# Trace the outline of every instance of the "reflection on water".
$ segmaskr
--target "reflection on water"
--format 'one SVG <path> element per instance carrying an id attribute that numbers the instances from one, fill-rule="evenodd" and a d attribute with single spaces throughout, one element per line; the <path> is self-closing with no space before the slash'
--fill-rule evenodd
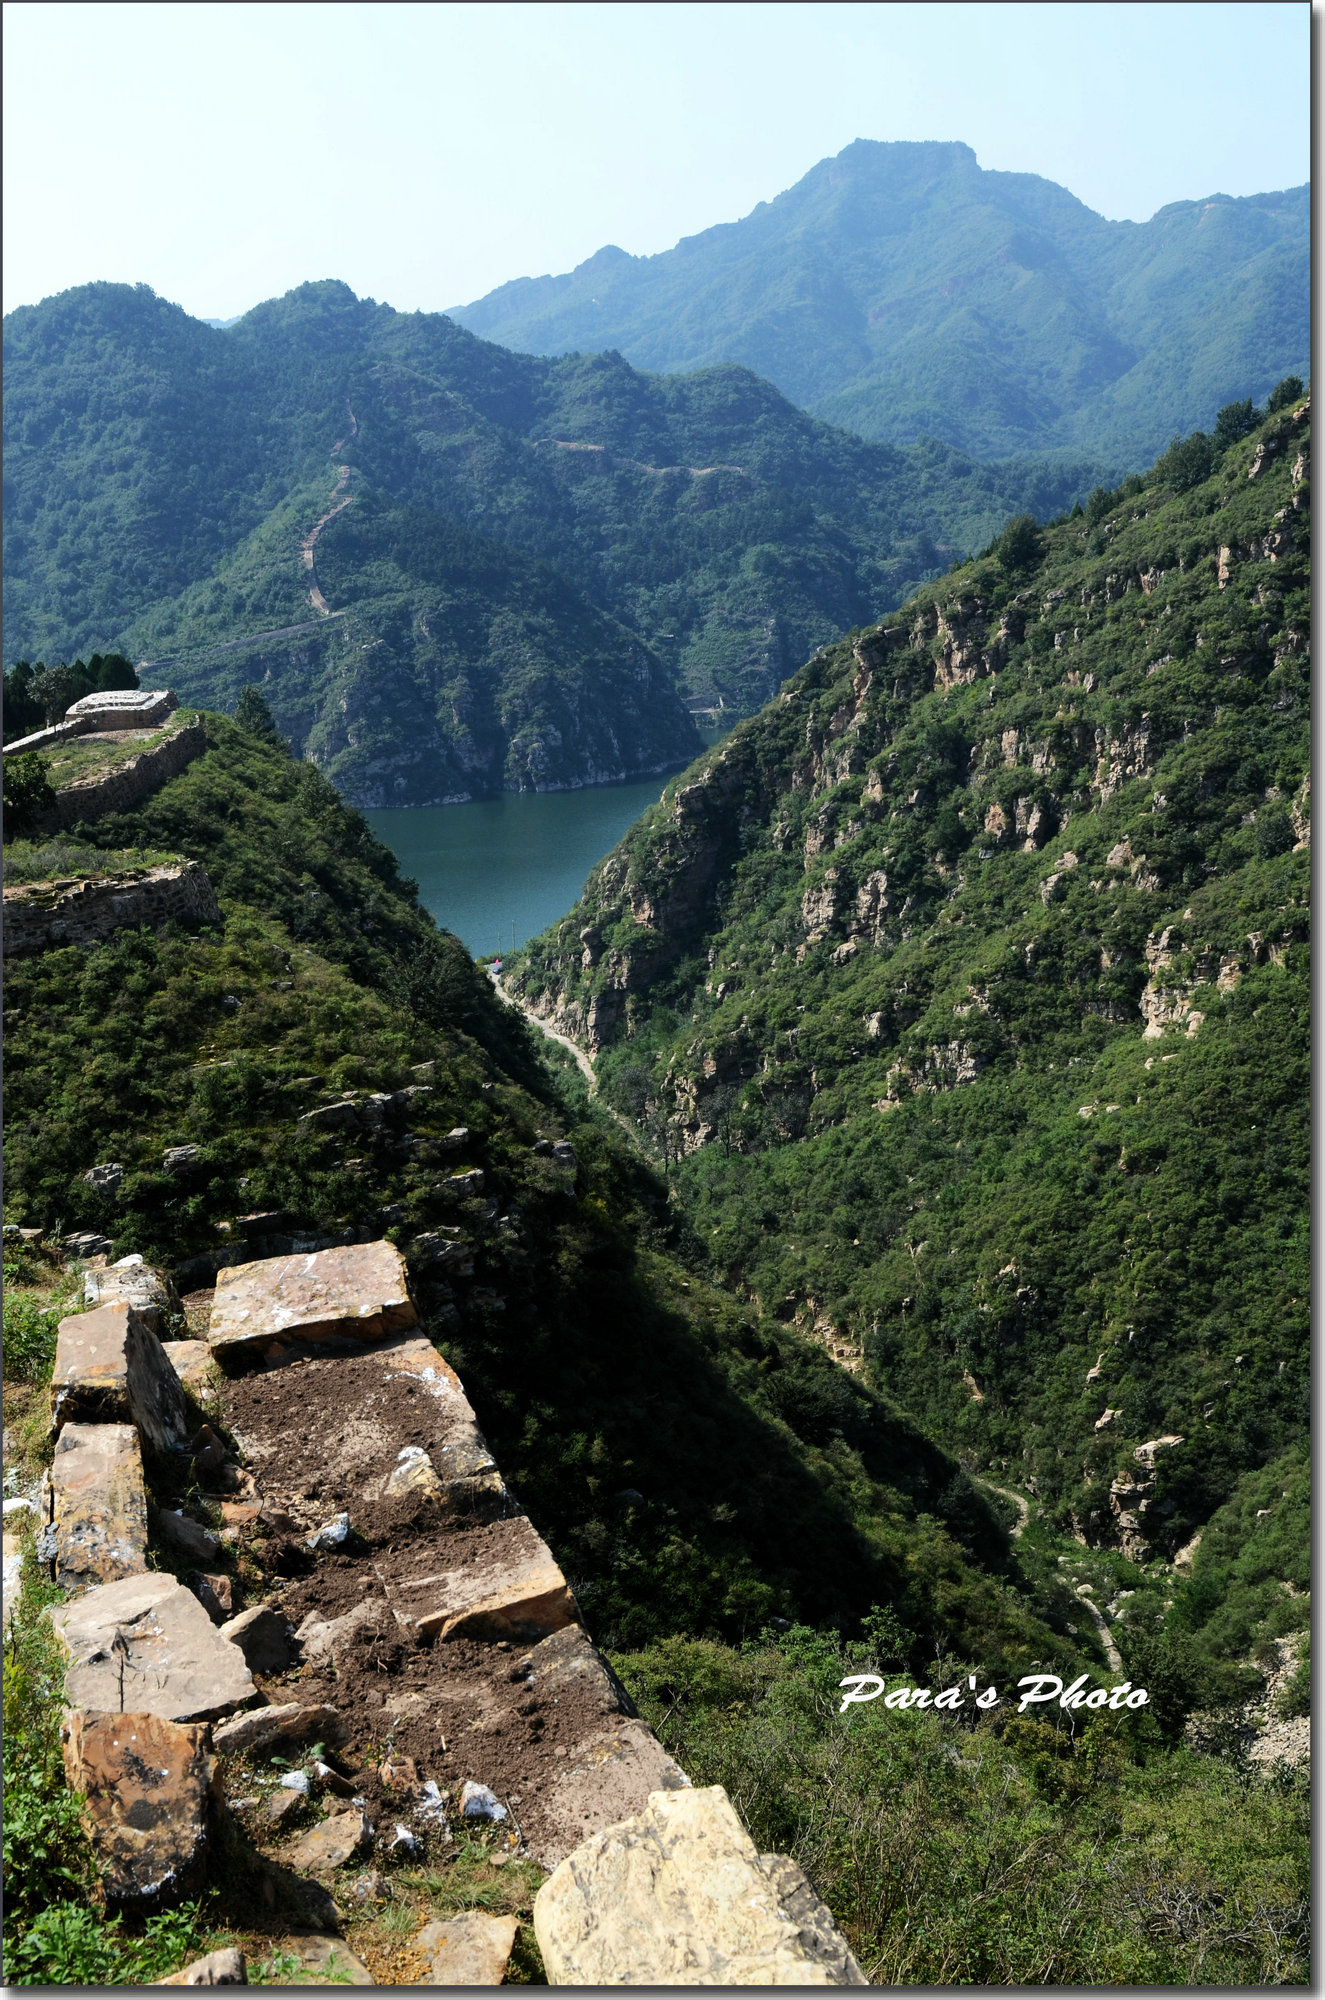
<path id="1" fill-rule="evenodd" d="M 513 949 L 541 931 L 573 907 L 592 868 L 662 791 L 668 778 L 661 775 L 641 781 L 556 794 L 511 793 L 492 799 L 442 807 L 369 810 L 364 815 L 377 836 L 396 854 L 403 874 L 417 879 L 423 904 L 441 925 L 457 934 L 475 956 Z"/>

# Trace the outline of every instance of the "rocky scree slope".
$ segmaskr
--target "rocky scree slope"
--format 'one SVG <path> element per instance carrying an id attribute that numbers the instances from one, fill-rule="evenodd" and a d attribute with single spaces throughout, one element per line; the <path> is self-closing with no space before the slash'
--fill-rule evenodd
<path id="1" fill-rule="evenodd" d="M 601 1643 L 638 1645 L 679 1630 L 740 1637 L 775 1616 L 852 1625 L 875 1604 L 894 1604 L 909 1633 L 1013 1659 L 1050 1656 L 1072 1612 L 1066 1590 L 1028 1604 L 1003 1524 L 955 1464 L 885 1397 L 843 1375 L 819 1349 L 695 1270 L 696 1240 L 659 1179 L 601 1115 L 577 1116 L 534 1052 L 529 1033 L 454 939 L 433 929 L 388 853 L 318 773 L 263 736 L 207 715 L 210 749 L 135 811 L 97 822 L 83 837 L 123 863 L 137 851 L 172 852 L 207 869 L 222 922 L 124 933 L 89 950 L 52 949 L 17 964 L 7 978 L 6 1221 L 170 1265 L 186 1304 L 229 1263 L 387 1236 L 407 1253 L 425 1328 L 463 1378 L 506 1476 L 547 1537 Z"/>
<path id="2" fill-rule="evenodd" d="M 745 368 L 713 368 L 683 380 L 641 375 L 614 353 L 551 361 L 504 352 L 438 315 L 403 315 L 326 281 L 265 303 L 222 332 L 138 288 L 89 285 L 6 319 L 6 658 L 117 642 L 200 705 L 230 707 L 244 684 L 261 681 L 284 732 L 358 804 L 424 803 L 515 788 L 572 786 L 682 762 L 699 747 L 682 704 L 756 708 L 813 646 L 887 607 L 1023 504 L 1050 512 L 1092 484 L 1090 467 L 978 466 L 941 445 L 872 446 L 805 416 Z"/>
<path id="3" fill-rule="evenodd" d="M 1179 1556 L 1216 1508 L 1304 1434 L 1306 1418 L 1309 406 L 1302 401 L 1261 423 L 1201 484 L 1174 493 L 1165 466 L 1049 531 L 1007 533 L 993 551 L 923 590 L 900 613 L 817 655 L 768 707 L 675 783 L 591 878 L 581 905 L 529 948 L 512 977 L 527 1001 L 595 1051 L 601 1092 L 646 1135 L 707 1244 L 713 1270 L 766 1311 L 864 1359 L 865 1371 L 975 1469 L 1015 1482 L 1080 1537 L 1144 1561 Z"/>
<path id="4" fill-rule="evenodd" d="M 1261 393 L 1308 360 L 1308 189 L 1170 203 L 1144 224 L 1104 220 L 1061 187 L 1036 175 L 984 171 L 966 144 L 857 141 L 739 221 L 711 228 L 658 255 L 637 258 L 608 245 L 569 274 L 512 281 L 453 315 L 483 337 L 542 354 L 615 347 L 638 367 L 674 371 L 733 361 L 754 369 L 801 406 L 869 437 L 903 444 L 926 434 L 983 457 L 1069 448 L 1131 470 L 1237 393 Z"/>

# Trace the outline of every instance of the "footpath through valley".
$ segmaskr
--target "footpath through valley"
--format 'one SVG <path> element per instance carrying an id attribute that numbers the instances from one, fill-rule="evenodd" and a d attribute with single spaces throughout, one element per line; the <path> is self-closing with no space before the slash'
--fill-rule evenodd
<path id="1" fill-rule="evenodd" d="M 35 1557 L 64 1595 L 50 1615 L 67 1659 L 64 1749 L 68 1785 L 81 1794 L 107 1906 L 143 1914 L 217 1886 L 275 1983 L 501 1984 L 511 1964 L 520 1918 L 457 1906 L 466 1864 L 526 1868 L 541 1963 L 552 1984 L 866 1984 L 830 1915 L 793 1861 L 758 1854 L 721 1787 L 696 1789 L 652 1734 L 585 1630 L 572 1588 L 490 1456 L 461 1381 L 421 1327 L 401 1252 L 382 1241 L 297 1250 L 219 1269 L 212 1293 L 189 1295 L 189 1340 L 162 1340 L 173 1303 L 169 1279 L 131 1256 L 108 1268 L 105 1245 L 82 1242 L 87 1309 L 61 1322 L 51 1398 L 53 1454 L 40 1498 Z M 169 1983 L 247 1983 L 244 1952 L 227 1949 L 180 1971 Z"/>

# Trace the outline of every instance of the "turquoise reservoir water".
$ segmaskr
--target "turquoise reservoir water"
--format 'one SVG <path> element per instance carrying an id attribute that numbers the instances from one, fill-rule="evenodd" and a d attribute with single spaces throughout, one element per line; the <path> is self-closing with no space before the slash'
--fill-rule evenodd
<path id="1" fill-rule="evenodd" d="M 667 779 L 659 775 L 643 781 L 556 794 L 511 793 L 493 799 L 443 807 L 380 809 L 364 813 L 374 832 L 396 854 L 403 873 L 417 880 L 423 903 L 441 925 L 458 935 L 475 956 L 510 949 L 542 931 L 572 908 L 592 867 L 613 847 L 637 817 L 660 796 Z"/>

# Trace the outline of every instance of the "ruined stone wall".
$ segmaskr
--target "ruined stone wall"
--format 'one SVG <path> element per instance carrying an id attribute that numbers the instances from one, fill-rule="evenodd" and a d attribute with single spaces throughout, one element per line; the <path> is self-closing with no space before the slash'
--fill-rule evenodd
<path id="1" fill-rule="evenodd" d="M 34 823 L 34 833 L 41 835 L 61 832 L 81 822 L 92 822 L 110 813 L 130 810 L 160 784 L 177 775 L 207 748 L 206 730 L 201 721 L 184 723 L 165 737 L 162 742 L 106 772 L 69 785 L 57 793 L 55 805 Z"/>
<path id="2" fill-rule="evenodd" d="M 171 920 L 190 925 L 221 922 L 221 915 L 209 875 L 198 862 L 158 867 L 97 878 L 29 884 L 3 892 L 3 956 L 9 957 L 29 955 L 51 949 L 95 944 L 122 928 L 157 927 Z"/>
<path id="3" fill-rule="evenodd" d="M 534 1919 L 551 1984 L 866 1984 L 829 1914 L 793 1861 L 758 1854 L 721 1788 L 697 1791 L 654 1736 L 588 1635 L 570 1585 L 491 1458 L 460 1380 L 418 1325 L 403 1256 L 382 1241 L 227 1267 L 205 1309 L 193 1301 L 193 1340 L 162 1343 L 124 1298 L 60 1323 L 52 1398 L 54 1458 L 42 1495 L 36 1553 L 67 1594 L 51 1617 L 67 1658 L 64 1740 L 67 1781 L 82 1795 L 102 1887 L 112 1907 L 145 1910 L 203 1891 L 216 1868 L 251 1880 L 255 1933 L 317 1973 L 334 1961 L 353 1984 L 502 1984 L 518 1924 L 476 1909 L 422 1925 L 405 1946 L 399 1924 L 352 1923 L 355 1954 L 343 1935 L 351 1911 L 391 1904 L 391 1865 L 442 1871 L 457 1848 L 548 1870 Z M 151 1276 L 132 1258 L 96 1275 L 97 1297 Z M 149 1565 L 149 1535 L 169 1546 L 183 1577 Z M 225 1982 L 245 1983 L 243 1954 L 227 1954 Z M 209 1961 L 171 1983 L 217 1983 Z"/>

